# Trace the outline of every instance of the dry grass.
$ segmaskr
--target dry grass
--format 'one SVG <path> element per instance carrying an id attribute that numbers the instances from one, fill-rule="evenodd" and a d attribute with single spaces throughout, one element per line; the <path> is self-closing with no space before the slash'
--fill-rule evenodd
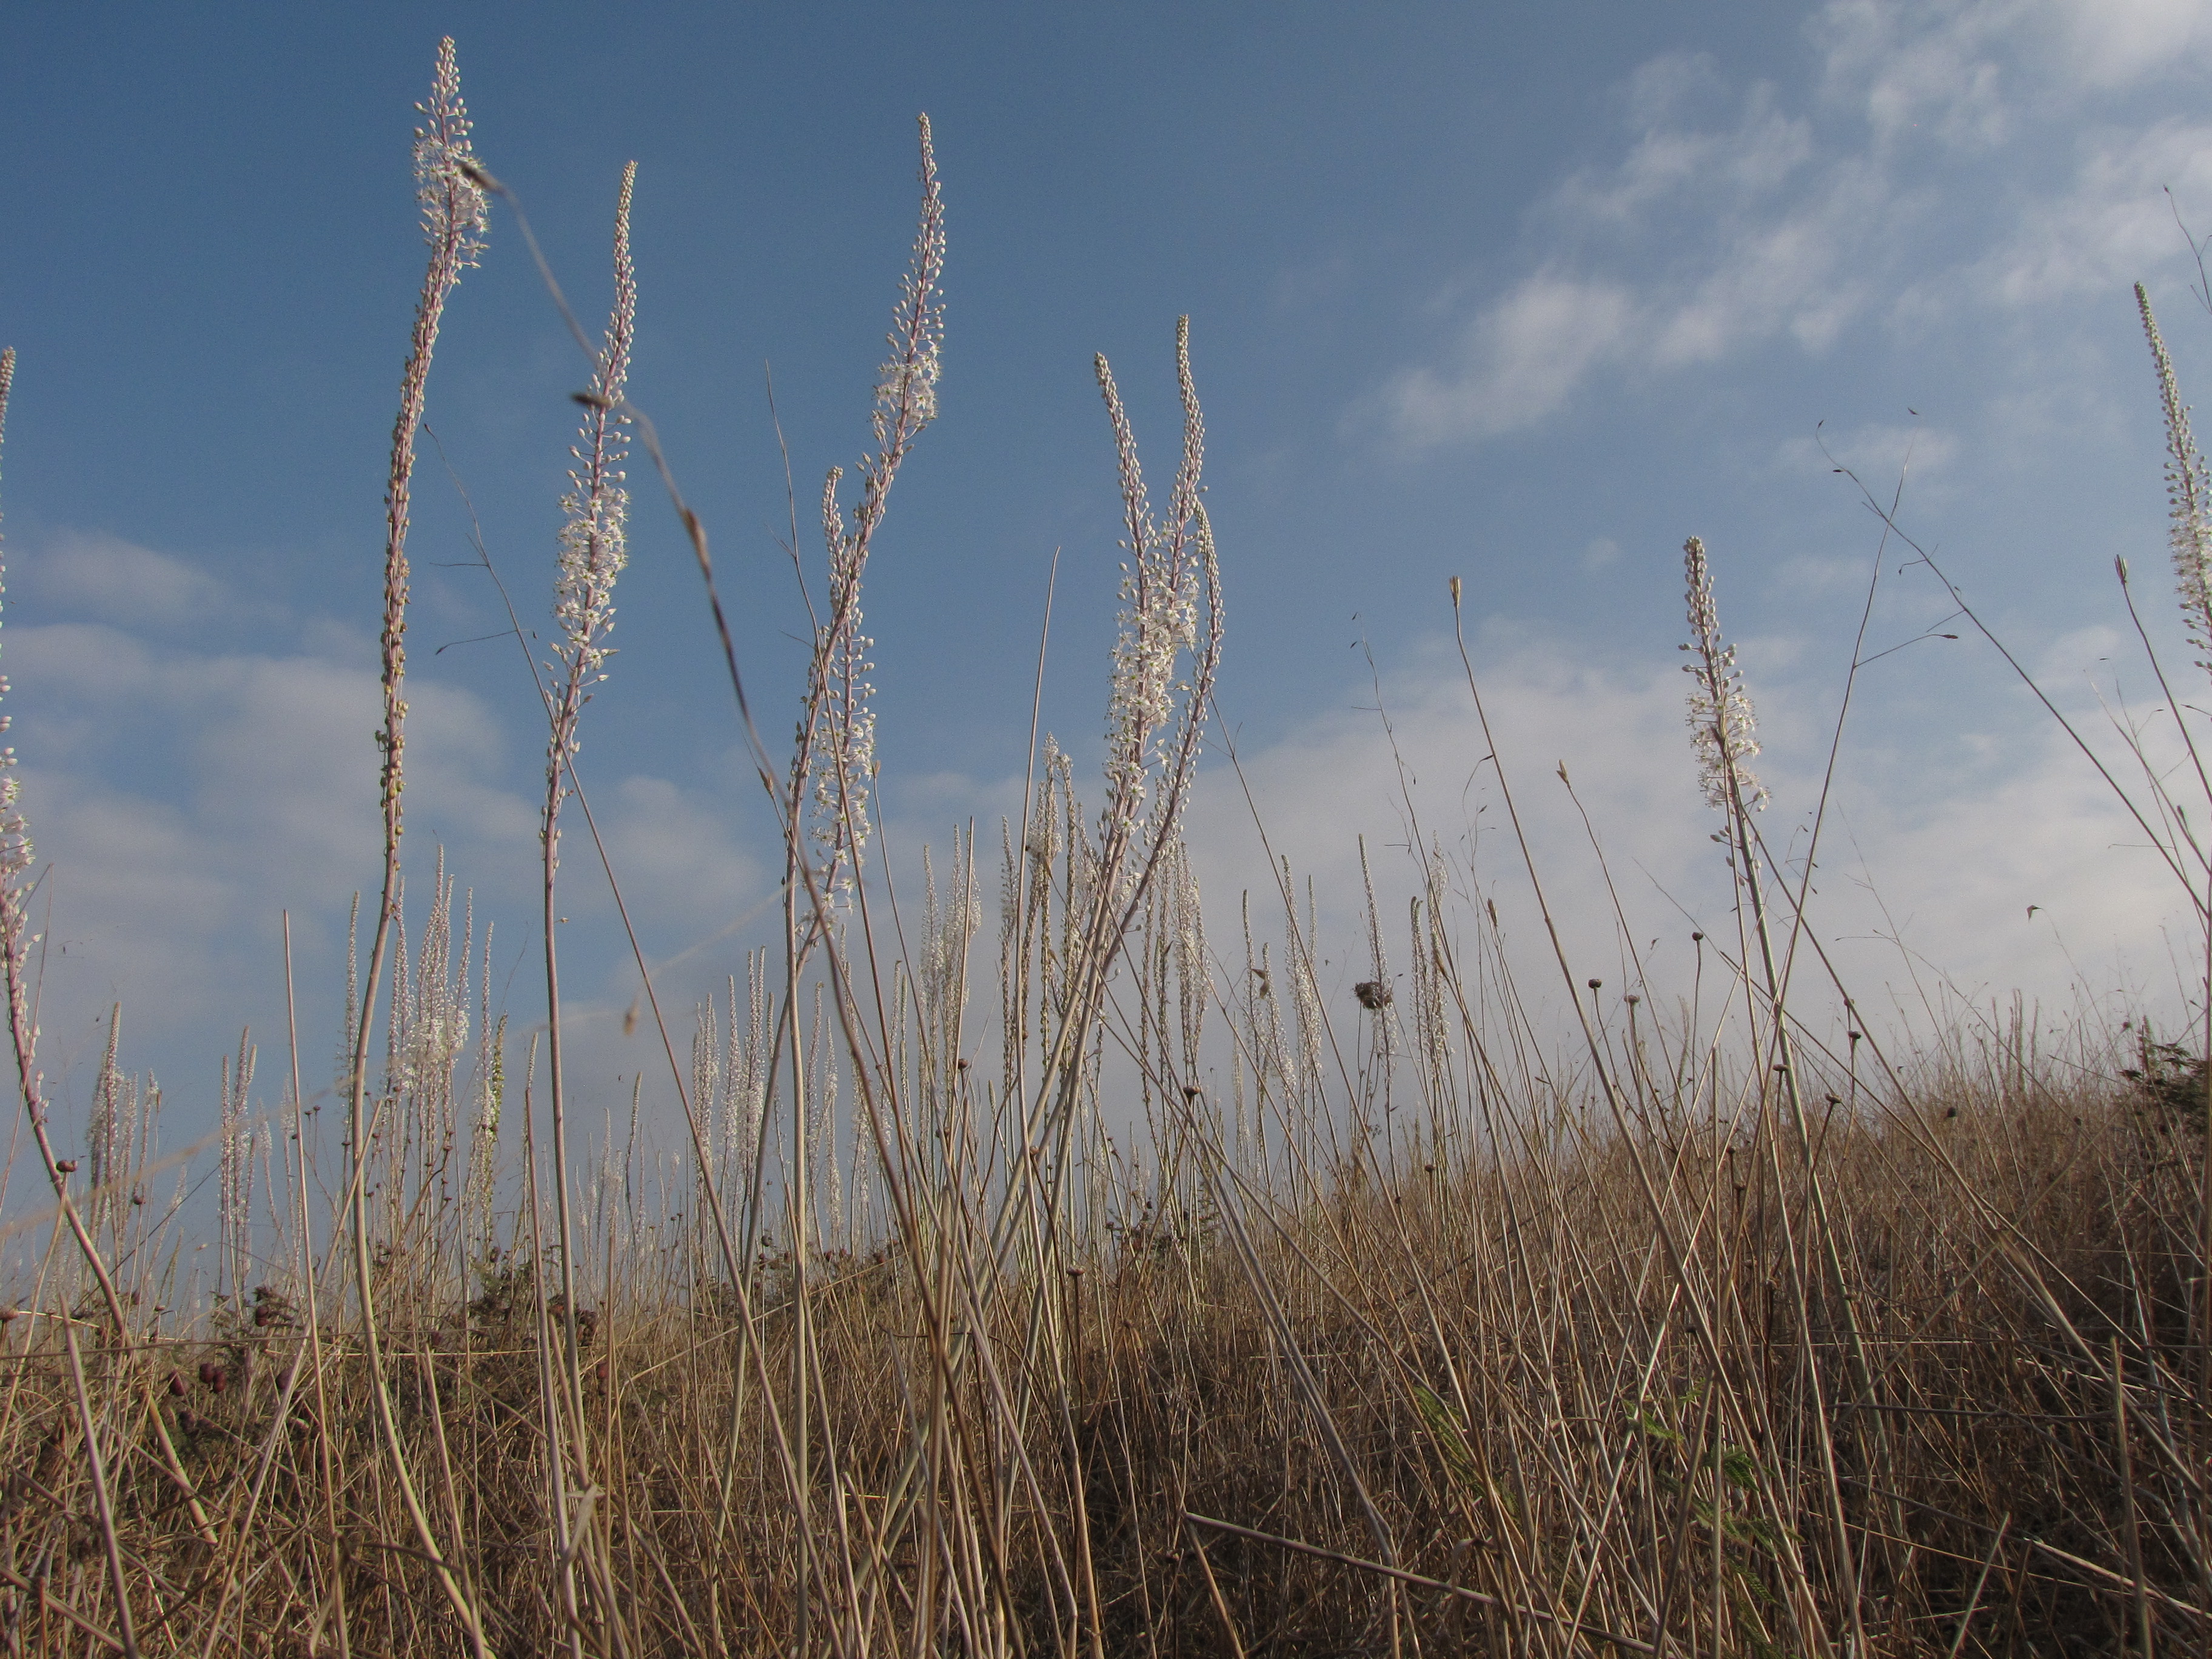
<path id="1" fill-rule="evenodd" d="M 1333 1653 L 1437 1644 L 1573 1652 L 1572 1626 L 1686 1652 L 1813 1651 L 1846 1629 L 1853 1583 L 1873 1651 L 2055 1652 L 2120 1646 L 2138 1549 L 2153 1621 L 2185 1644 L 2202 1636 L 2203 1394 L 2191 1375 L 2185 1216 L 2197 1176 L 2157 1103 L 2136 1090 L 2077 1085 L 2060 1093 L 2004 1056 L 1929 1079 L 1903 1110 L 1867 1101 L 1830 1119 L 1819 1164 L 1843 1272 L 1828 1282 L 1796 1147 L 1752 1088 L 1733 1133 L 1705 1117 L 1620 1138 L 1590 1098 L 1519 1100 L 1521 1146 L 1449 1153 L 1388 1180 L 1332 1168 L 1320 1203 L 1297 1203 L 1194 1127 L 1155 1177 L 1092 1196 L 1103 1212 L 1048 1279 L 1026 1267 L 981 1286 L 979 1193 L 958 1173 L 985 1149 L 956 1136 L 951 1179 L 915 1185 L 929 1221 L 866 1255 L 824 1255 L 810 1281 L 812 1630 L 824 1650 L 1218 1651 Z M 144 1316 L 119 1352 L 83 1302 L 84 1364 L 143 1650 L 428 1653 L 466 1646 L 410 1534 L 380 1446 L 362 1344 L 341 1322 L 311 1345 L 296 1299 L 270 1289 L 185 1335 Z M 681 1218 L 617 1241 L 577 1328 L 592 1489 L 571 1497 L 582 1642 L 607 1652 L 791 1651 L 803 1544 L 787 1452 L 797 1320 L 788 1257 L 765 1256 L 740 1299 Z M 459 1275 L 435 1271 L 426 1222 L 421 1255 L 391 1250 L 379 1275 L 387 1394 L 448 1561 L 501 1653 L 564 1647 L 546 1402 L 562 1399 L 562 1310 L 526 1255 Z M 4 1521 L 12 1638 L 29 1653 L 92 1650 L 118 1629 L 64 1321 L 52 1313 L 8 1326 Z M 148 1440 L 147 1376 L 219 1540 L 207 1544 Z M 1251 1537 L 1255 1531 L 1460 1586 L 1457 1596 Z M 1685 1254 L 1678 1276 L 1653 1226 L 1650 1176 Z M 2130 1420 L 2118 1438 L 2112 1357 Z"/>
<path id="2" fill-rule="evenodd" d="M 924 208 L 852 519 L 824 487 L 826 578 L 796 752 L 771 757 L 732 684 L 787 853 L 783 927 L 722 1011 L 702 1009 L 688 1069 L 662 1027 L 686 1130 L 678 1159 L 580 1133 L 558 1054 L 510 1052 L 442 871 L 409 956 L 398 876 L 406 488 L 437 319 L 483 191 L 448 56 L 433 102 L 433 254 L 395 452 L 386 574 L 386 894 L 346 1024 L 349 1120 L 338 1147 L 301 1107 L 295 1041 L 277 1160 L 283 1224 L 254 1227 L 246 1051 L 225 1089 L 223 1291 L 210 1318 L 187 1316 L 173 1214 L 157 1201 L 152 1111 L 111 1054 L 83 1170 L 50 1141 L 26 1012 L 21 825 L 9 817 L 0 919 L 25 1103 L 58 1203 L 44 1265 L 0 1323 L 0 1640 L 10 1654 L 2030 1654 L 2203 1648 L 2212 1638 L 2212 1400 L 2204 1068 L 2139 1030 L 2049 1046 L 2019 1017 L 1903 1056 L 1804 1011 L 1819 953 L 1756 835 L 1748 702 L 1721 637 L 1702 546 L 1690 559 L 1700 758 L 1741 882 L 1736 937 L 1701 942 L 1698 999 L 1667 1011 L 1561 981 L 1580 1040 L 1549 1042 L 1514 974 L 1476 872 L 1423 866 L 1398 979 L 1370 897 L 1371 975 L 1334 1006 L 1316 974 L 1310 901 L 1279 870 L 1232 964 L 1209 944 L 1178 830 L 1219 657 L 1221 606 L 1187 331 L 1176 343 L 1185 428 L 1168 508 L 1153 508 L 1110 369 L 1097 366 L 1120 465 L 1129 550 L 1102 811 L 1082 809 L 1066 757 L 1032 743 L 1031 793 L 1000 848 L 994 954 L 972 842 L 896 907 L 869 838 L 874 757 L 860 593 L 896 471 L 933 415 L 944 225 L 924 125 Z M 620 439 L 660 452 L 621 386 L 622 307 L 594 361 L 560 595 L 568 643 L 548 707 L 547 914 L 575 756 L 623 550 Z M 2179 817 L 2153 813 L 2185 878 L 2204 866 Z M 558 1042 L 558 971 L 548 954 L 548 1036 Z M 706 532 L 683 516 L 714 599 Z"/>

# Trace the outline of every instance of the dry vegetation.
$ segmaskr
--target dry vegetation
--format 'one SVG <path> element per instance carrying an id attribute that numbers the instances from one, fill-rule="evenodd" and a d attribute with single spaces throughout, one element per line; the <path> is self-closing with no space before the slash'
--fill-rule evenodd
<path id="1" fill-rule="evenodd" d="M 1285 1654 L 1447 1652 L 1887 1655 L 2195 1650 L 2212 1641 L 2212 1362 L 2204 1067 L 2141 1027 L 2050 1042 L 2019 1016 L 1899 1055 L 1863 1030 L 1759 835 L 1748 702 L 1721 635 L 1702 547 L 1688 549 L 1696 753 L 1740 882 L 1731 937 L 1700 939 L 1697 992 L 1666 1011 L 1559 970 L 1560 1042 L 1513 973 L 1477 872 L 1431 860 L 1402 920 L 1368 912 L 1372 975 L 1334 1006 L 1316 970 L 1311 896 L 1271 871 L 1229 951 L 1208 944 L 1177 827 L 1218 661 L 1221 611 L 1187 341 L 1177 341 L 1186 431 L 1165 512 L 1151 505 L 1110 372 L 1097 365 L 1121 461 L 1129 552 L 1100 811 L 1081 808 L 1068 761 L 1043 744 L 1024 815 L 993 850 L 960 841 L 899 915 L 868 840 L 874 758 L 860 587 L 896 473 L 934 412 L 944 226 L 923 125 L 923 211 L 855 499 L 825 487 L 814 659 L 793 752 L 761 744 L 730 659 L 737 713 L 787 836 L 784 927 L 690 1038 L 660 1029 L 688 1131 L 679 1166 L 589 1127 L 563 1077 L 556 959 L 542 1025 L 511 1040 L 442 871 L 410 944 L 400 879 L 408 479 L 442 307 L 504 189 L 474 161 L 448 43 L 417 151 L 431 253 L 393 450 L 385 624 L 386 875 L 347 1015 L 343 1145 L 303 1112 L 295 1042 L 274 1137 L 255 1142 L 250 1050 L 224 1078 L 222 1289 L 211 1317 L 186 1318 L 173 1214 L 154 1200 L 155 1107 L 111 1053 L 89 1125 L 48 1123 L 28 1024 L 24 831 L 8 790 L 0 921 L 27 1115 L 58 1201 L 43 1266 L 0 1321 L 0 1635 L 10 1654 Z M 623 448 L 659 452 L 623 388 L 631 306 L 624 179 L 614 319 L 596 348 L 561 556 L 554 661 L 534 665 L 548 716 L 545 915 L 551 915 L 585 692 L 599 675 L 623 550 Z M 2167 404 L 2184 609 L 2206 629 L 2204 475 L 2153 330 Z M 2202 915 L 2207 863 L 2154 770 L 2136 797 Z M 256 1167 L 276 1175 L 283 1224 L 252 1224 Z M 706 536 L 662 468 L 718 611 Z M 1511 734 L 1479 733 L 1510 783 Z M 993 866 L 997 939 L 978 939 Z"/>

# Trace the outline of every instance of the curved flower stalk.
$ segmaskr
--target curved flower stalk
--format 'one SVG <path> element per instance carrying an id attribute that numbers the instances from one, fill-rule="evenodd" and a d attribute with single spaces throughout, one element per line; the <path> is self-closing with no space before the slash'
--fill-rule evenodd
<path id="1" fill-rule="evenodd" d="M 487 200 L 472 177 L 477 169 L 471 143 L 471 125 L 461 94 L 453 43 L 450 36 L 441 42 L 431 94 L 418 108 L 424 123 L 416 131 L 414 161 L 423 234 L 431 252 L 417 306 L 392 441 L 387 495 L 387 535 L 382 660 L 386 722 L 379 739 L 383 752 L 382 794 L 389 864 L 396 863 L 397 845 L 404 828 L 400 796 L 403 789 L 404 641 L 410 571 L 406 551 L 415 444 L 423 418 L 427 379 L 447 301 L 464 270 L 478 263 L 487 225 Z"/>
<path id="2" fill-rule="evenodd" d="M 2197 665 L 2212 674 L 2212 476 L 2190 429 L 2189 410 L 2181 401 L 2172 362 L 2159 331 L 2145 287 L 2138 283 L 2134 291 L 2160 382 L 2167 443 L 2166 470 L 2170 516 L 2169 538 L 2181 608 L 2191 644 L 2204 653 Z M 2212 1356 L 2212 1272 L 2200 1271 L 2212 1258 L 2212 1067 L 2206 1067 L 2203 1129 L 2203 1172 L 2198 1199 L 2199 1287 L 2194 1315 L 2201 1343 Z M 2212 1055 L 2212 988 L 2208 988 L 2202 1051 Z M 2206 986 L 2212 988 L 2212 923 L 2208 923 L 2204 941 Z M 2201 782 L 2205 776 L 2195 740 L 2182 728 Z M 2200 916 L 2212 916 L 2212 893 L 2197 902 Z M 2179 722 L 2182 706 L 2167 692 Z M 2125 586 L 2125 564 L 2120 562 L 2121 580 Z"/>
<path id="3" fill-rule="evenodd" d="M 453 40 L 441 40 L 429 96 L 422 104 L 413 155 L 422 228 L 430 252 L 417 302 L 392 439 L 386 499 L 386 537 L 381 651 L 384 721 L 376 738 L 382 751 L 380 789 L 385 871 L 350 1060 L 348 1127 L 351 1160 L 347 1200 L 365 1346 L 376 1381 L 377 1421 L 410 1520 L 477 1659 L 489 1653 L 474 1606 L 443 1558 L 404 1452 L 392 1401 L 382 1377 L 382 1348 L 376 1322 L 367 1199 L 370 1157 L 368 1057 L 380 981 L 400 905 L 399 846 L 404 830 L 404 646 L 410 574 L 406 549 L 416 441 L 423 417 L 428 374 L 447 301 L 463 270 L 477 263 L 484 245 L 488 208 L 471 141 L 471 124 L 461 94 Z"/>
<path id="4" fill-rule="evenodd" d="M 561 809 L 572 784 L 569 769 L 578 748 L 580 717 L 594 686 L 605 680 L 616 581 L 626 563 L 627 377 L 634 332 L 636 292 L 629 234 L 636 164 L 631 162 L 622 175 L 613 237 L 614 298 L 611 317 L 589 388 L 577 398 L 585 410 L 563 507 L 555 608 L 558 635 L 550 694 L 545 794 L 541 818 L 542 932 L 548 1006 L 547 1061 L 568 1389 L 567 1408 L 580 1481 L 589 1484 L 583 1466 L 582 1391 L 566 1139 L 566 1105 L 556 907 Z M 562 1551 L 563 1607 L 574 1616 L 574 1551 L 556 1468 L 556 1519 Z"/>
<path id="5" fill-rule="evenodd" d="M 20 785 L 15 771 L 16 757 L 12 745 L 0 746 L 0 974 L 4 972 L 10 1034 L 23 1100 L 48 1176 L 77 1236 L 77 1242 L 97 1273 L 100 1268 L 88 1235 L 69 1202 L 65 1175 L 57 1164 L 47 1139 L 48 1112 L 35 1057 L 39 1032 L 33 1023 L 27 974 L 27 953 L 33 937 L 27 918 L 33 851 L 27 823 L 18 805 Z M 14 348 L 0 350 L 0 440 L 4 440 L 5 420 L 15 361 Z M 0 714 L 0 735 L 10 729 L 13 717 Z M 118 1303 L 114 1304 L 119 1335 L 122 1323 Z M 0 697 L 10 689 L 0 676 Z"/>
<path id="6" fill-rule="evenodd" d="M 629 234 L 636 165 L 628 164 L 620 185 L 613 240 L 614 302 L 589 389 L 577 398 L 586 410 L 577 441 L 571 448 L 570 488 L 561 501 L 565 520 L 560 536 L 554 615 L 560 635 L 551 664 L 545 799 L 541 820 L 547 927 L 545 938 L 551 1006 L 557 1009 L 551 909 L 558 861 L 559 813 L 570 787 L 567 768 L 578 749 L 581 709 L 606 676 L 603 665 L 613 651 L 605 641 L 613 626 L 615 586 L 627 562 L 627 377 L 634 332 L 636 290 Z M 558 1035 L 550 1048 L 555 1098 L 560 1097 Z"/>
<path id="7" fill-rule="evenodd" d="M 1717 621 L 1711 572 L 1702 539 L 1692 536 L 1684 544 L 1687 608 L 1692 641 L 1680 648 L 1695 654 L 1683 670 L 1692 677 L 1688 721 L 1700 763 L 1701 781 L 1707 803 L 1722 811 L 1763 810 L 1769 797 L 1747 763 L 1759 752 L 1754 714 L 1736 663 L 1735 647 L 1723 643 Z"/>
<path id="8" fill-rule="evenodd" d="M 806 1279 L 813 1233 L 814 1164 L 830 1100 L 811 1106 L 811 1086 L 825 1083 L 818 1066 L 810 1068 L 798 1015 L 802 966 L 817 944 L 826 942 L 831 952 L 839 1026 L 851 1034 L 851 987 L 835 964 L 842 904 L 858 899 L 875 768 L 869 639 L 861 632 L 860 592 L 867 562 L 898 469 L 935 414 L 944 329 L 945 222 L 928 117 L 918 117 L 921 203 L 913 251 L 901 285 L 872 412 L 872 451 L 860 461 L 860 490 L 848 526 L 837 498 L 843 469 L 830 470 L 821 496 L 821 525 L 828 557 L 827 611 L 813 611 L 814 641 L 792 761 L 777 803 L 786 839 L 783 1044 L 790 1085 L 790 1164 L 787 1177 L 793 1332 L 791 1464 L 800 1519 L 799 1647 L 808 1644 L 805 1610 L 814 1571 L 808 1502 L 812 1482 L 808 1421 L 812 1329 Z M 802 891 L 811 909 L 803 937 L 798 909 Z M 869 1121 L 882 1122 L 863 1090 Z M 757 1193 L 762 1166 L 751 1171 Z"/>
<path id="9" fill-rule="evenodd" d="M 2165 473 L 2169 502 L 2169 537 L 2179 602 L 2191 645 L 2212 657 L 2212 477 L 2191 432 L 2190 410 L 2181 401 L 2174 370 L 2156 323 L 2146 289 L 2138 283 L 2134 292 L 2159 380 L 2167 444 Z M 2212 660 L 2200 659 L 2197 665 L 2212 673 Z"/>
<path id="10" fill-rule="evenodd" d="M 430 95 L 418 108 L 424 123 L 417 129 L 413 156 L 424 238 L 430 252 L 417 304 L 392 440 L 387 489 L 385 599 L 381 642 L 385 722 L 376 738 L 382 751 L 380 796 L 384 824 L 384 872 L 381 895 L 349 1056 L 349 1130 L 354 1164 L 349 1205 L 354 1212 L 356 1257 L 364 1300 L 370 1295 L 364 1187 L 368 1154 L 368 1057 L 378 991 L 400 903 L 399 846 L 404 830 L 404 649 L 410 571 L 406 549 L 415 445 L 423 418 L 428 374 L 447 302 L 463 270 L 477 263 L 483 246 L 487 203 L 473 178 L 478 171 L 471 143 L 471 125 L 462 97 L 453 43 L 450 36 L 441 42 Z"/>
<path id="11" fill-rule="evenodd" d="M 861 632 L 860 589 L 872 543 L 897 471 L 915 441 L 936 416 L 945 316 L 941 280 L 945 254 L 945 228 L 929 119 L 919 117 L 921 208 L 915 238 L 887 339 L 891 354 L 880 368 L 871 423 L 874 448 L 860 463 L 860 494 L 848 526 L 837 497 L 844 470 L 833 467 L 823 483 L 821 524 L 829 566 L 827 617 L 817 619 L 790 805 L 794 830 L 802 814 L 807 818 L 806 836 L 821 859 L 822 894 L 849 896 L 869 835 L 870 790 L 875 769 L 871 639 Z"/>

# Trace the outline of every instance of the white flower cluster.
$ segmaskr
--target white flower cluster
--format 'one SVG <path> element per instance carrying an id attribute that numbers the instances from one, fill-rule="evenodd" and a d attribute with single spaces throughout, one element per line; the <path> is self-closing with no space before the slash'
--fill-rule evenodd
<path id="1" fill-rule="evenodd" d="M 909 265 L 902 280 L 892 331 L 885 337 L 893 355 L 880 368 L 872 423 L 878 459 L 894 458 L 935 417 L 944 332 L 944 303 L 940 283 L 945 252 L 944 215 L 927 116 L 920 117 L 921 210 Z"/>
<path id="2" fill-rule="evenodd" d="M 875 764 L 872 638 L 859 631 L 863 616 L 859 599 L 867 548 L 858 534 L 848 534 L 836 493 L 843 469 L 833 468 L 826 477 L 822 502 L 823 529 L 830 560 L 830 620 L 819 629 L 817 649 L 821 669 L 815 727 L 809 751 L 813 817 L 809 834 L 823 857 L 825 884 L 835 892 L 848 894 L 869 836 L 868 805 Z"/>
<path id="3" fill-rule="evenodd" d="M 1688 620 L 1692 639 L 1681 649 L 1695 653 L 1695 659 L 1683 666 L 1694 681 L 1688 700 L 1688 721 L 1700 763 L 1701 781 L 1707 803 L 1725 811 L 1736 805 L 1762 810 L 1769 797 L 1747 763 L 1759 752 L 1753 711 L 1736 664 L 1734 647 L 1722 644 L 1709 565 L 1702 540 L 1692 536 L 1684 545 Z"/>
<path id="4" fill-rule="evenodd" d="M 2191 641 L 2198 650 L 2212 654 L 2212 477 L 2193 439 L 2187 407 L 2181 403 L 2173 368 L 2154 316 L 2146 289 L 2140 283 L 2136 289 L 2139 309 L 2160 382 L 2168 450 L 2165 470 L 2170 507 L 2170 540 L 2179 595 Z M 2212 672 L 2212 661 L 2200 660 L 2198 665 Z"/>
<path id="5" fill-rule="evenodd" d="M 1101 836 L 1108 841 L 1135 834 L 1144 816 L 1155 768 L 1164 768 L 1171 733 L 1200 718 L 1203 711 L 1185 706 L 1192 687 L 1180 675 L 1183 653 L 1198 649 L 1200 605 L 1213 561 L 1211 530 L 1199 496 L 1204 428 L 1190 386 L 1187 319 L 1178 328 L 1177 363 L 1186 414 L 1183 454 L 1165 521 L 1155 517 L 1142 477 L 1133 432 L 1105 356 L 1095 358 L 1096 373 L 1109 412 L 1118 453 L 1127 537 L 1121 544 L 1131 556 L 1121 567 L 1121 610 L 1107 720 L 1109 800 Z M 1158 823 L 1154 839 L 1164 843 L 1174 826 Z"/>
<path id="6" fill-rule="evenodd" d="M 11 745 L 0 748 L 0 903 L 21 904 L 20 886 L 33 863 L 33 851 L 27 822 L 17 809 L 19 786 L 15 772 L 16 756 Z M 0 434 L 3 434 L 5 416 L 15 360 L 13 348 L 0 350 Z M 20 927 L 11 932 L 7 945 L 19 957 L 28 944 Z M 11 717 L 0 714 L 0 734 L 9 731 Z M 10 689 L 4 676 L 0 676 L 0 697 L 4 697 Z"/>
<path id="7" fill-rule="evenodd" d="M 562 670 L 575 692 L 605 675 L 599 671 L 611 649 L 602 642 L 613 624 L 615 584 L 627 561 L 625 471 L 628 416 L 623 412 L 635 319 L 636 289 L 629 243 L 629 221 L 635 171 L 634 162 L 624 172 L 618 203 L 614 240 L 615 299 L 605 341 L 592 380 L 578 441 L 571 449 L 570 489 L 561 500 L 565 521 L 560 534 L 555 615 L 563 639 Z"/>
<path id="8" fill-rule="evenodd" d="M 453 248 L 456 269 L 473 265 L 482 250 L 488 223 L 487 195 L 471 175 L 477 167 L 470 143 L 471 126 L 462 96 L 453 41 L 449 36 L 441 43 L 430 97 L 417 107 L 426 124 L 416 131 L 414 161 L 426 240 L 434 249 Z"/>
<path id="9" fill-rule="evenodd" d="M 892 483 L 913 442 L 936 416 L 944 330 L 942 276 L 947 244 L 929 119 L 919 120 L 921 205 L 916 236 L 887 339 L 891 355 L 880 368 L 871 422 L 875 448 L 860 463 L 861 492 L 848 528 L 836 495 L 844 470 L 833 467 L 823 487 L 822 526 L 829 566 L 828 619 L 818 623 L 809 680 L 792 807 L 808 811 L 807 836 L 822 856 L 822 882 L 826 891 L 849 897 L 869 834 L 868 802 L 875 766 L 872 640 L 860 631 L 862 580 Z"/>
<path id="10" fill-rule="evenodd" d="M 220 1265 L 231 1297 L 243 1297 L 252 1272 L 252 1212 L 257 1133 L 249 1112 L 257 1051 L 249 1036 L 242 1033 L 234 1070 L 228 1055 L 220 1059 L 219 1127 L 219 1237 Z"/>

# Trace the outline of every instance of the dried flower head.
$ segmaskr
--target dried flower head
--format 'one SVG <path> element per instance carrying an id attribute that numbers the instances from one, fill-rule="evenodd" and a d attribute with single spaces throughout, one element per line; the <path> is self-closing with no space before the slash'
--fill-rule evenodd
<path id="1" fill-rule="evenodd" d="M 1692 641 L 1681 648 L 1693 653 L 1693 660 L 1683 666 L 1694 681 L 1688 700 L 1688 721 L 1700 763 L 1701 780 L 1707 803 L 1725 811 L 1736 806 L 1763 810 L 1768 796 L 1747 763 L 1759 752 L 1753 711 L 1736 663 L 1734 647 L 1723 644 L 1717 621 L 1711 574 L 1702 540 L 1693 536 L 1684 545 L 1688 621 Z"/>

